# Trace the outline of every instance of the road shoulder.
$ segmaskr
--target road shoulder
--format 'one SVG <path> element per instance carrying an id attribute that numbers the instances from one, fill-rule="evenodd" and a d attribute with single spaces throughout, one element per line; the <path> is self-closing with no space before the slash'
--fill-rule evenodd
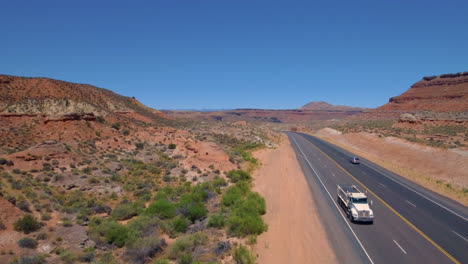
<path id="1" fill-rule="evenodd" d="M 258 237 L 254 250 L 258 257 L 258 262 L 271 264 L 280 263 L 337 263 L 336 258 L 327 238 L 326 233 L 318 217 L 318 213 L 306 181 L 291 144 L 286 135 L 282 135 L 281 143 L 277 149 L 263 149 L 253 154 L 260 160 L 262 165 L 254 174 L 254 190 L 258 192 L 266 199 L 267 209 L 265 220 L 268 225 L 268 231 Z"/>

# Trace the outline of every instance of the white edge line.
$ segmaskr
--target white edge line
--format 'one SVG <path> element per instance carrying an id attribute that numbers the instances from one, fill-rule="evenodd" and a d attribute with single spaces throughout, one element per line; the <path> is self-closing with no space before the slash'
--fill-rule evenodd
<path id="1" fill-rule="evenodd" d="M 446 207 L 431 199 L 415 190 L 403 183 L 395 179 L 394 179 L 390 176 L 376 168 L 367 164 L 366 162 L 362 162 L 361 160 L 361 163 L 374 170 L 378 172 L 384 176 L 395 182 L 412 191 L 426 199 L 441 207 L 446 210 L 459 217 L 468 222 L 468 219 L 453 211 Z M 339 149 L 335 148 L 335 149 L 349 157 L 351 157 L 350 155 Z M 326 142 L 329 144 L 331 143 Z"/>
<path id="2" fill-rule="evenodd" d="M 467 239 L 461 235 L 456 232 L 452 230 L 453 233 L 460 237 L 467 242 L 468 242 L 468 239 Z"/>
<path id="3" fill-rule="evenodd" d="M 431 199 L 422 194 L 408 186 L 394 179 L 390 176 L 389 176 L 385 173 L 365 163 L 363 163 L 363 164 L 376 171 L 380 173 L 384 176 L 410 190 L 424 198 L 430 201 L 444 209 L 461 218 L 466 221 L 468 221 L 468 219 L 462 216 L 446 207 Z"/>
<path id="4" fill-rule="evenodd" d="M 407 253 L 394 239 L 393 241 L 401 250 L 404 254 L 408 254 Z"/>
<path id="5" fill-rule="evenodd" d="M 353 230 L 344 216 L 342 212 L 335 202 L 335 201 L 328 190 L 325 186 L 318 174 L 313 167 L 298 144 L 297 143 L 297 142 L 292 135 L 291 137 L 292 139 L 302 154 L 302 155 L 308 164 L 315 174 L 317 178 L 320 182 L 322 186 L 326 191 L 329 197 L 342 217 L 344 221 L 356 239 L 362 249 L 369 260 L 372 264 L 374 263 L 364 247 L 354 231 Z"/>
<path id="6" fill-rule="evenodd" d="M 415 207 L 417 206 L 415 205 L 414 204 L 407 200 L 406 201 L 406 202 Z"/>

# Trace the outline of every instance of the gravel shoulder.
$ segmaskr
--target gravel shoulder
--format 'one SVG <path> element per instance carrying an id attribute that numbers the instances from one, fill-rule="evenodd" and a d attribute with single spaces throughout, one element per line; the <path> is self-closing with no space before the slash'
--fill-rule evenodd
<path id="1" fill-rule="evenodd" d="M 290 142 L 285 135 L 281 135 L 281 143 L 277 149 L 265 149 L 255 152 L 254 156 L 261 162 L 261 167 L 254 172 L 254 190 L 258 192 L 266 199 L 267 207 L 267 212 L 264 218 L 268 226 L 268 231 L 259 236 L 254 251 L 258 257 L 258 262 L 271 264 L 282 263 L 337 263 L 336 258 L 329 243 L 324 229 L 318 217 L 318 213 L 308 186 Z"/>

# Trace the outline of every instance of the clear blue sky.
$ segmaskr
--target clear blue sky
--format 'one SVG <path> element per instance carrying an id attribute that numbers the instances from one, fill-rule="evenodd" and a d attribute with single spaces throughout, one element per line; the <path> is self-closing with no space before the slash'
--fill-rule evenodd
<path id="1" fill-rule="evenodd" d="M 296 108 L 308 102 L 322 100 L 335 104 L 370 107 L 382 105 L 391 97 L 402 93 L 423 76 L 468 71 L 468 0 L 437 1 L 433 0 L 345 1 L 311 1 L 199 0 L 121 1 L 88 0 L 67 1 L 27 0 L 5 1 L 1 5 L 0 26 L 0 74 L 47 77 L 81 83 L 86 83 L 109 89 L 121 94 L 135 97 L 145 104 L 158 109 L 245 108 Z"/>

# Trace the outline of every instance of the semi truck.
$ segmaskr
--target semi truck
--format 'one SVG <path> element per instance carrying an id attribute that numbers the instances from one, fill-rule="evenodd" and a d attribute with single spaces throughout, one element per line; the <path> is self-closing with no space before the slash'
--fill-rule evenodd
<path id="1" fill-rule="evenodd" d="M 372 224 L 374 220 L 374 216 L 373 211 L 370 207 L 368 202 L 367 195 L 359 190 L 355 185 L 345 184 L 338 184 L 337 187 L 337 201 L 345 210 L 351 222 L 366 222 Z"/>

